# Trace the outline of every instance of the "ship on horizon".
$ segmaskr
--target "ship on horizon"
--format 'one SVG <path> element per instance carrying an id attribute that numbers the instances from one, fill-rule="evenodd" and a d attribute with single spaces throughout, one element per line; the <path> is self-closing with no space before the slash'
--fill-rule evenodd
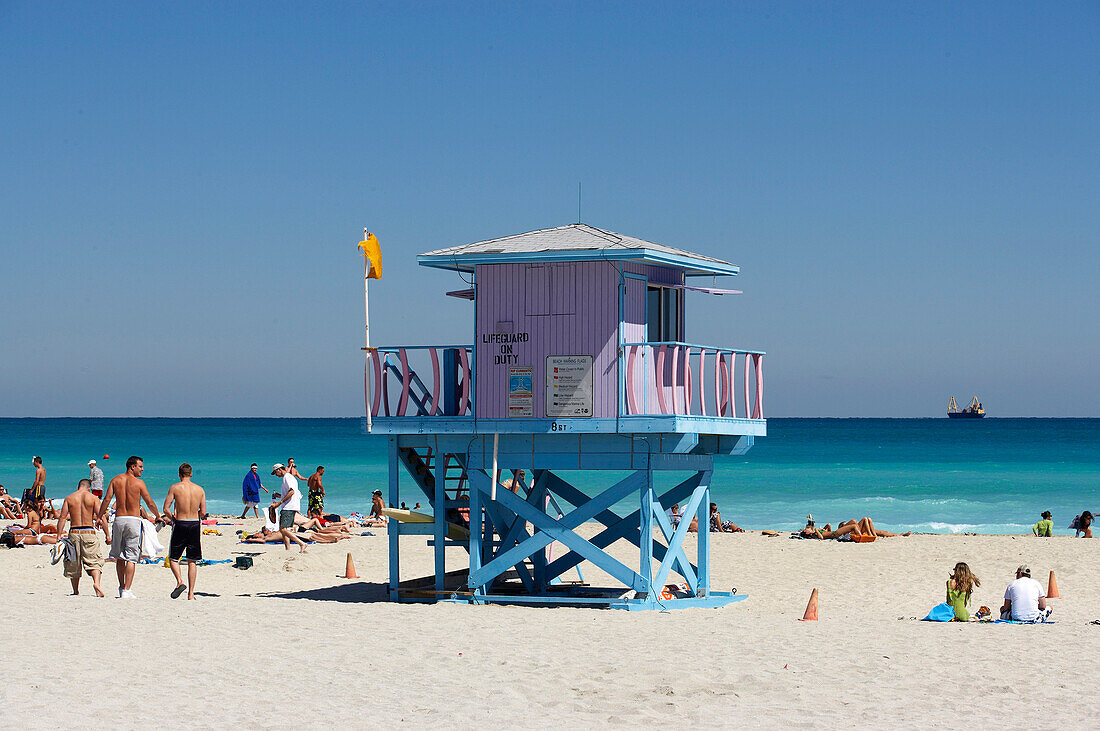
<path id="1" fill-rule="evenodd" d="M 972 419 L 983 418 L 985 414 L 984 408 L 975 395 L 969 406 L 964 409 L 959 409 L 958 405 L 954 396 L 951 396 L 949 401 L 947 414 L 949 418 L 956 419 Z"/>

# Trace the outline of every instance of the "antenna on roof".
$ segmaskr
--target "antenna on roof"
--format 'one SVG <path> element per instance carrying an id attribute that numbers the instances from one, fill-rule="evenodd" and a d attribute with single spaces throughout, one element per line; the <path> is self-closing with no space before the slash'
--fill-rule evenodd
<path id="1" fill-rule="evenodd" d="M 577 223 L 580 224 L 581 222 L 581 181 L 578 181 L 578 210 Z"/>

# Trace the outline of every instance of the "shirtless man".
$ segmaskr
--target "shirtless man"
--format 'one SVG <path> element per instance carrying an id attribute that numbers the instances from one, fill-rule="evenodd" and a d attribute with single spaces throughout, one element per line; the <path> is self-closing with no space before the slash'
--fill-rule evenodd
<path id="1" fill-rule="evenodd" d="M 97 597 L 105 597 L 100 585 L 101 571 L 104 565 L 99 539 L 95 526 L 101 501 L 90 491 L 91 483 L 90 479 L 83 479 L 79 482 L 77 490 L 66 497 L 61 508 L 58 524 L 58 533 L 62 533 L 67 520 L 71 522 L 69 539 L 75 548 L 76 556 L 75 561 L 64 560 L 64 575 L 70 579 L 74 595 L 78 595 L 82 569 L 92 577 L 94 590 Z"/>
<path id="2" fill-rule="evenodd" d="M 195 599 L 194 592 L 197 576 L 197 562 L 201 560 L 201 521 L 206 515 L 206 504 L 204 488 L 191 481 L 192 469 L 190 464 L 184 463 L 177 469 L 181 481 L 171 486 L 163 506 L 164 516 L 171 519 L 173 523 L 169 552 L 170 567 L 178 584 L 170 594 L 173 599 L 178 598 L 186 587 L 189 601 Z M 184 587 L 179 566 L 179 560 L 186 550 L 188 564 L 188 584 Z M 175 505 L 173 513 L 172 507 L 173 501 Z"/>
<path id="3" fill-rule="evenodd" d="M 135 598 L 131 589 L 137 563 L 140 559 L 142 531 L 142 525 L 139 511 L 142 500 L 152 510 L 156 519 L 160 519 L 160 512 L 151 497 L 144 481 L 140 479 L 143 469 L 143 459 L 132 455 L 126 462 L 127 471 L 112 478 L 98 512 L 98 517 L 102 518 L 107 514 L 113 497 L 115 504 L 115 519 L 112 534 L 110 557 L 115 559 L 117 576 L 119 581 L 119 597 L 127 599 Z"/>
<path id="4" fill-rule="evenodd" d="M 382 512 L 386 506 L 382 496 L 382 490 L 374 490 L 372 496 L 372 505 L 370 513 L 368 517 L 368 523 L 375 525 L 383 524 L 387 522 L 387 517 Z"/>
<path id="5" fill-rule="evenodd" d="M 324 502 L 325 492 L 322 479 L 324 472 L 324 466 L 318 466 L 314 474 L 309 477 L 307 481 L 307 487 L 308 515 L 312 518 L 322 518 L 324 513 Z"/>
<path id="6" fill-rule="evenodd" d="M 301 475 L 296 468 L 295 462 L 294 458 L 288 458 L 286 469 L 286 472 L 295 478 L 299 480 L 306 480 L 306 478 Z"/>
<path id="7" fill-rule="evenodd" d="M 42 458 L 34 455 L 32 463 L 35 468 L 35 476 L 33 484 L 29 491 L 28 495 L 32 501 L 36 504 L 44 500 L 44 486 L 46 475 L 46 471 L 42 464 Z"/>

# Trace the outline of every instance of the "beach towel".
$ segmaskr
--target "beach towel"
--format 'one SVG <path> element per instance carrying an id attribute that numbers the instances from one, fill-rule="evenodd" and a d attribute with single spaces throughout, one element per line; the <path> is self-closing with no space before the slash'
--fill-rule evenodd
<path id="1" fill-rule="evenodd" d="M 955 618 L 955 612 L 953 607 L 949 604 L 945 603 L 941 603 L 933 607 L 929 614 L 921 621 L 950 622 Z"/>
<path id="2" fill-rule="evenodd" d="M 72 563 L 77 560 L 76 547 L 67 535 L 59 540 L 51 548 L 51 564 L 56 564 L 63 559 L 67 562 Z"/>
<path id="3" fill-rule="evenodd" d="M 1019 624 L 1024 625 L 1047 624 L 1051 624 L 1055 623 L 1054 620 L 1042 616 L 1032 621 L 1008 620 L 998 619 L 987 623 L 998 624 Z"/>
<path id="4" fill-rule="evenodd" d="M 165 550 L 164 546 L 159 542 L 155 526 L 148 520 L 142 518 L 141 556 L 155 558 L 157 554 Z"/>

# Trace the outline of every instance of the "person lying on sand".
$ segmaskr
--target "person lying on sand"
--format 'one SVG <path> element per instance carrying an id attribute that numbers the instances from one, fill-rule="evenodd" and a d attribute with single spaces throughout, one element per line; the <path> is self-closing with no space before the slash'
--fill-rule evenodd
<path id="1" fill-rule="evenodd" d="M 296 534 L 301 540 L 319 543 L 335 543 L 340 540 L 352 538 L 349 534 L 326 533 L 308 530 Z M 242 538 L 242 542 L 258 544 L 265 543 L 283 543 L 282 532 L 274 531 L 263 528 L 260 532 L 252 534 L 246 538 Z"/>
<path id="2" fill-rule="evenodd" d="M 306 518 L 299 513 L 295 519 L 295 526 L 300 532 L 304 530 L 312 530 L 320 532 L 333 533 L 350 533 L 350 527 L 348 523 L 342 522 L 325 522 L 316 518 Z"/>
<path id="3" fill-rule="evenodd" d="M 5 531 L 12 535 L 14 540 L 12 547 L 36 545 L 51 545 L 58 543 L 58 537 L 53 534 L 47 534 L 35 535 L 24 531 Z"/>
<path id="4" fill-rule="evenodd" d="M 839 539 L 847 535 L 854 535 L 871 536 L 884 538 L 900 536 L 909 536 L 911 532 L 899 534 L 876 529 L 872 520 L 867 516 L 858 521 L 851 520 L 840 523 L 835 531 L 827 524 L 819 531 L 811 522 L 797 534 L 804 538 L 829 540 L 834 539 Z"/>

